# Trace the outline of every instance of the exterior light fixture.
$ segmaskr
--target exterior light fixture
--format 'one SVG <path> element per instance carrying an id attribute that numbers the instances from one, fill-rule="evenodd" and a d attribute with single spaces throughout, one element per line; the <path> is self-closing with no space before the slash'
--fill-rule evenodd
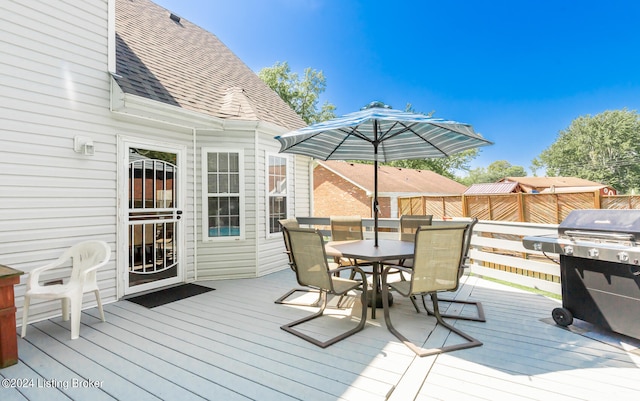
<path id="1" fill-rule="evenodd" d="M 84 155 L 91 156 L 95 154 L 95 150 L 93 141 L 91 138 L 82 136 L 74 136 L 74 150 L 76 153 L 80 153 Z"/>

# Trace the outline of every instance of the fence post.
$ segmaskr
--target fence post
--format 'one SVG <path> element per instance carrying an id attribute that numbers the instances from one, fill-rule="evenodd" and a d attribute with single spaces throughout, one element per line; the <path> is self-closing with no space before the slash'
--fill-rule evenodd
<path id="1" fill-rule="evenodd" d="M 520 222 L 524 222 L 525 221 L 524 210 L 524 199 L 523 194 L 524 193 L 520 192 L 517 194 L 518 204 L 518 217 Z"/>
<path id="2" fill-rule="evenodd" d="M 601 209 L 601 195 L 600 190 L 597 190 L 593 192 L 595 192 L 594 203 L 594 208 L 597 209 Z"/>

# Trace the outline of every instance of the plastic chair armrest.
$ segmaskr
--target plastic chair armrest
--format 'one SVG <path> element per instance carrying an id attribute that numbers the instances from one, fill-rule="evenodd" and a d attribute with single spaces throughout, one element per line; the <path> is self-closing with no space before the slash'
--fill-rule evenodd
<path id="1" fill-rule="evenodd" d="M 60 258 L 55 261 L 43 266 L 37 268 L 33 270 L 28 273 L 27 285 L 27 289 L 39 287 L 39 280 L 42 273 L 60 266 L 64 263 L 66 259 Z"/>

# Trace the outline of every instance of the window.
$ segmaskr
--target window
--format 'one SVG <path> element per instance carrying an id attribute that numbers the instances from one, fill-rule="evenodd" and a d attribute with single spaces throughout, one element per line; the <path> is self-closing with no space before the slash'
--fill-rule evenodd
<path id="1" fill-rule="evenodd" d="M 267 177 L 268 187 L 268 227 L 270 233 L 276 233 L 282 231 L 278 220 L 287 218 L 287 158 L 273 155 L 268 155 Z"/>
<path id="2" fill-rule="evenodd" d="M 205 218 L 204 226 L 206 227 L 205 238 L 237 238 L 243 236 L 242 227 L 243 217 L 242 212 L 243 208 L 242 167 L 242 156 L 241 152 L 228 151 L 220 152 L 208 151 L 204 149 L 203 154 L 204 165 L 203 174 L 205 193 L 205 198 L 203 214 Z"/>

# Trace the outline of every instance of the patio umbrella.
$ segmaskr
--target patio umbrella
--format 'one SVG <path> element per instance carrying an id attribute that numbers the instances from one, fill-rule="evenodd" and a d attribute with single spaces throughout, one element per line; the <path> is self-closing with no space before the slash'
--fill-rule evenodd
<path id="1" fill-rule="evenodd" d="M 397 160 L 442 158 L 469 149 L 492 144 L 492 142 L 475 133 L 472 127 L 468 124 L 431 117 L 421 114 L 395 110 L 379 102 L 374 102 L 361 110 L 330 120 L 315 124 L 275 137 L 281 144 L 280 152 L 300 154 L 323 160 L 365 160 L 374 162 L 374 224 L 375 246 L 378 246 L 378 162 L 387 162 Z"/>

